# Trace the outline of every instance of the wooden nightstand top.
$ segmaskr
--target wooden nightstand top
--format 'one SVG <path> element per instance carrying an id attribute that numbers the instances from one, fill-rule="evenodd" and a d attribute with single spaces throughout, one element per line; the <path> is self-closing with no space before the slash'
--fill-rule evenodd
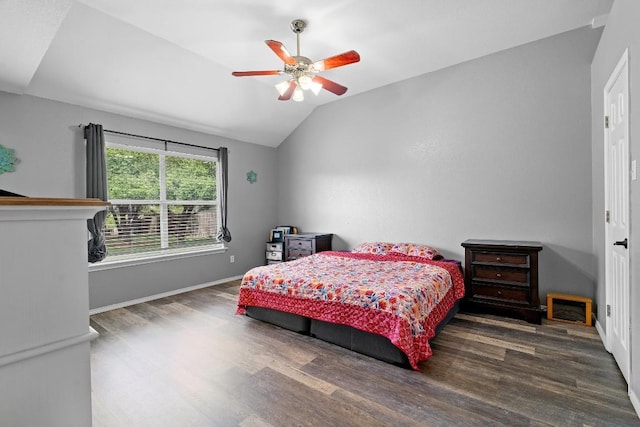
<path id="1" fill-rule="evenodd" d="M 484 246 L 492 246 L 517 249 L 520 248 L 542 250 L 543 246 L 541 242 L 533 241 L 525 241 L 503 240 L 495 240 L 473 239 L 469 239 L 461 244 L 463 247 Z"/>
<path id="2" fill-rule="evenodd" d="M 321 233 L 307 232 L 303 232 L 305 233 L 289 234 L 285 235 L 286 237 L 291 238 L 297 238 L 295 237 L 302 238 L 315 238 L 327 236 L 331 236 L 334 234 L 330 233 Z"/>

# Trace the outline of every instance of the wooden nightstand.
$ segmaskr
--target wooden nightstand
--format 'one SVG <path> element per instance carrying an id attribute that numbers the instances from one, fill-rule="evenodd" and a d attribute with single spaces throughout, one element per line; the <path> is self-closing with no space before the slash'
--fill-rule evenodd
<path id="1" fill-rule="evenodd" d="M 314 254 L 318 252 L 327 251 L 331 251 L 331 243 L 333 234 L 315 233 L 302 233 L 298 234 L 289 234 L 285 235 L 285 260 L 289 261 Z"/>
<path id="2" fill-rule="evenodd" d="M 540 305 L 538 290 L 538 253 L 543 249 L 542 244 L 538 242 L 495 240 L 477 240 L 471 239 L 461 243 L 465 250 L 465 295 L 463 307 L 471 311 L 482 311 L 522 318 L 531 323 L 541 324 L 542 311 Z"/>

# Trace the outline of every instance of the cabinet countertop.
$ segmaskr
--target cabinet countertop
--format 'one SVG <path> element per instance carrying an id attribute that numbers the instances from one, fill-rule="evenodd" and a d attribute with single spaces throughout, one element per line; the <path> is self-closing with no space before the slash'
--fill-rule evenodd
<path id="1" fill-rule="evenodd" d="M 21 197 L 0 197 L 0 206 L 106 206 L 104 207 L 110 206 L 110 203 L 97 199 L 87 199 L 65 198 L 43 198 Z"/>

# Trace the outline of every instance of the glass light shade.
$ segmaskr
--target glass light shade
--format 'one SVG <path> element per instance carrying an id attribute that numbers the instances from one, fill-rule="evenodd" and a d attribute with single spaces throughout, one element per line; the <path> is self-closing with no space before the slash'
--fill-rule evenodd
<path id="1" fill-rule="evenodd" d="M 275 85 L 275 87 L 279 94 L 282 96 L 290 86 L 290 82 L 288 81 L 283 81 Z"/>
<path id="2" fill-rule="evenodd" d="M 296 87 L 293 94 L 292 99 L 297 102 L 300 102 L 304 100 L 303 90 L 299 87 Z"/>
<path id="3" fill-rule="evenodd" d="M 298 78 L 298 84 L 301 89 L 306 90 L 310 89 L 312 83 L 312 78 L 307 75 L 303 75 Z"/>
<path id="4" fill-rule="evenodd" d="M 312 92 L 317 96 L 323 87 L 321 83 L 315 82 L 312 81 L 311 84 L 310 88 Z"/>

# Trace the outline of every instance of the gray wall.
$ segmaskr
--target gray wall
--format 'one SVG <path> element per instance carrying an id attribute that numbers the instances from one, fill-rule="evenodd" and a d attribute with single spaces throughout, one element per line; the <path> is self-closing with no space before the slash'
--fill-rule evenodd
<path id="1" fill-rule="evenodd" d="M 334 249 L 349 249 L 361 241 L 410 241 L 433 244 L 449 257 L 464 259 L 461 242 L 469 238 L 536 240 L 545 244 L 541 254 L 540 295 L 553 290 L 592 296 L 594 279 L 591 232 L 590 65 L 601 31 L 584 28 L 495 54 L 335 102 L 317 109 L 278 149 L 278 201 L 278 222 L 299 225 L 303 230 L 335 233 Z"/>
<path id="2" fill-rule="evenodd" d="M 0 144 L 16 150 L 16 155 L 21 161 L 14 172 L 0 175 L 0 188 L 30 196 L 55 197 L 84 197 L 85 177 L 84 144 L 81 130 L 77 125 L 92 122 L 104 124 L 105 128 L 213 147 L 225 146 L 229 148 L 229 226 L 233 239 L 228 252 L 130 267 L 91 272 L 89 276 L 90 306 L 96 308 L 241 275 L 250 268 L 264 263 L 264 243 L 268 236 L 268 230 L 276 224 L 276 149 L 158 124 L 35 97 L 0 92 Z M 258 175 L 258 183 L 251 184 L 246 181 L 246 173 L 253 169 Z M 229 255 L 235 255 L 235 264 L 229 262 Z"/>
<path id="3" fill-rule="evenodd" d="M 600 302 L 597 313 L 598 321 L 606 331 L 605 294 L 605 260 L 604 177 L 603 90 L 610 76 L 626 48 L 629 48 L 630 112 L 630 159 L 640 160 L 640 124 L 640 109 L 636 107 L 640 101 L 640 64 L 637 59 L 640 48 L 640 28 L 637 21 L 640 16 L 640 3 L 636 0 L 616 0 L 610 12 L 606 26 L 592 64 L 591 105 L 592 109 L 593 227 L 593 251 L 596 257 L 597 276 L 596 299 Z M 640 312 L 636 309 L 640 304 L 640 292 L 638 285 L 640 250 L 640 234 L 635 231 L 640 222 L 640 181 L 630 181 L 630 198 L 631 224 L 630 235 L 631 315 L 631 376 L 630 387 L 637 392 L 640 388 L 640 370 L 634 367 L 640 366 Z"/>

